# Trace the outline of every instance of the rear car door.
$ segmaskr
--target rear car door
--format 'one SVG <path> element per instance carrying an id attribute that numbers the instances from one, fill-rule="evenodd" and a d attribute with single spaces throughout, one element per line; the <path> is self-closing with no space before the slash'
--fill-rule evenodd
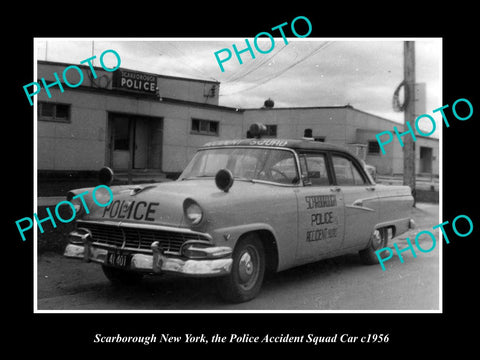
<path id="1" fill-rule="evenodd" d="M 345 210 L 344 240 L 342 248 L 347 249 L 358 245 L 367 244 L 378 220 L 379 201 L 375 189 L 375 185 L 371 184 L 364 170 L 359 162 L 353 157 L 343 153 L 330 153 L 330 159 L 334 177 L 335 190 L 343 195 Z"/>
<path id="2" fill-rule="evenodd" d="M 297 253 L 296 257 L 298 262 L 306 262 L 324 257 L 329 253 L 341 248 L 343 237 L 343 232 L 344 214 L 342 194 L 333 187 L 333 177 L 328 173 L 327 160 L 327 154 L 321 152 L 301 153 L 300 158 L 302 177 L 304 181 L 304 185 L 296 189 L 298 208 L 298 236 Z"/>

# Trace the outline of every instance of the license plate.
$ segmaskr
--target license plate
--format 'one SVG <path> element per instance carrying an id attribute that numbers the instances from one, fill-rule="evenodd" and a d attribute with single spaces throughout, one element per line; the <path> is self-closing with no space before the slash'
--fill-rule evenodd
<path id="1" fill-rule="evenodd" d="M 124 268 L 129 266 L 130 265 L 131 255 L 129 254 L 120 253 L 116 252 L 108 252 L 107 255 L 106 260 L 106 264 L 109 265 L 118 267 L 122 267 Z"/>

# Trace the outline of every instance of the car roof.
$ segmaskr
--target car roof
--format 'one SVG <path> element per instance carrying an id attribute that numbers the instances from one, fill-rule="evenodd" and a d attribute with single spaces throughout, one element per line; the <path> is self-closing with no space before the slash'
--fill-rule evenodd
<path id="1" fill-rule="evenodd" d="M 345 148 L 332 144 L 323 142 L 315 141 L 312 139 L 288 139 L 266 138 L 250 138 L 246 139 L 222 140 L 208 142 L 200 148 L 220 147 L 243 146 L 262 146 L 275 147 L 290 148 L 296 150 L 331 150 L 344 152 L 348 152 Z"/>

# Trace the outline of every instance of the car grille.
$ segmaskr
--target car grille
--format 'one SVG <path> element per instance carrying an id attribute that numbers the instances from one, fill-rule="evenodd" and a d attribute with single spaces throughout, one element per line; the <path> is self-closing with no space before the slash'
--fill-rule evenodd
<path id="1" fill-rule="evenodd" d="M 181 246 L 187 241 L 194 240 L 208 241 L 208 238 L 199 234 L 191 233 L 160 230 L 138 228 L 126 227 L 115 225 L 109 225 L 93 223 L 85 223 L 81 222 L 79 227 L 88 229 L 92 235 L 92 239 L 94 243 L 102 244 L 121 248 L 138 249 L 151 250 L 151 245 L 154 241 L 158 241 L 162 247 L 162 250 L 167 252 L 180 253 Z"/>

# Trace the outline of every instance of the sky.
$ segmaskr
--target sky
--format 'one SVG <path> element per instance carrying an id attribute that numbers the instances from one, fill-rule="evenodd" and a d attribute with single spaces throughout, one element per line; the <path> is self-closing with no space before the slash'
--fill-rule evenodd
<path id="1" fill-rule="evenodd" d="M 393 111 L 392 100 L 394 91 L 403 79 L 403 40 L 415 40 L 416 83 L 425 83 L 426 89 L 425 113 L 432 115 L 437 122 L 442 120 L 438 114 L 432 114 L 432 110 L 442 106 L 442 40 L 438 38 L 378 38 L 356 38 L 352 39 L 336 38 L 287 38 L 287 45 L 282 37 L 276 38 L 274 44 L 266 37 L 260 37 L 257 44 L 265 52 L 273 47 L 270 52 L 263 54 L 256 50 L 252 39 L 248 39 L 254 52 L 255 58 L 247 51 L 240 54 L 243 64 L 238 61 L 232 47 L 234 43 L 240 51 L 247 47 L 245 38 L 127 38 L 123 39 L 107 38 L 35 38 L 36 59 L 76 64 L 96 54 L 95 66 L 100 66 L 98 59 L 105 49 L 114 49 L 120 55 L 122 68 L 158 74 L 216 81 L 220 82 L 219 105 L 240 108 L 261 108 L 267 98 L 273 99 L 276 107 L 338 106 L 349 104 L 357 109 L 399 122 L 404 122 L 404 113 Z M 228 48 L 232 53 L 231 59 L 223 63 L 224 69 L 223 73 L 215 57 L 215 52 Z M 110 52 L 104 58 L 106 66 L 115 66 L 116 60 Z M 433 125 L 420 123 L 420 128 L 428 131 Z M 222 59 L 227 56 L 227 52 L 221 52 L 218 56 Z"/>

